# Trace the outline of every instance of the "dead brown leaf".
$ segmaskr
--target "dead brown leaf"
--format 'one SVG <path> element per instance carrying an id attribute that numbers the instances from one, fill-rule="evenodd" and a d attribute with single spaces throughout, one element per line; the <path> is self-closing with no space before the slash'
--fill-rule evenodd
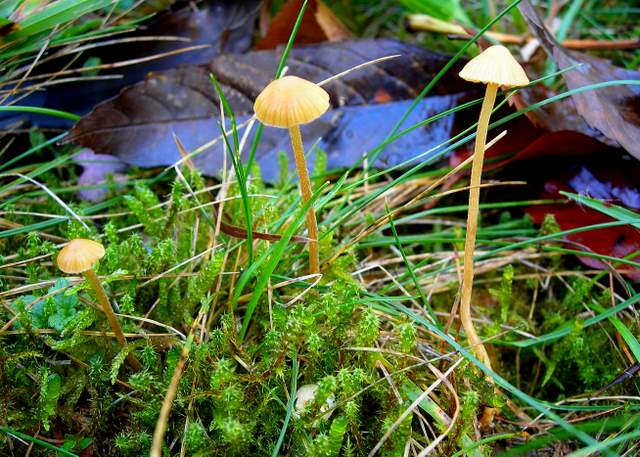
<path id="1" fill-rule="evenodd" d="M 311 44 L 326 41 L 339 41 L 353 38 L 352 34 L 327 6 L 320 0 L 310 0 L 295 40 L 295 44 Z M 256 44 L 255 49 L 272 49 L 287 43 L 304 1 L 300 0 L 290 0 L 284 6 L 279 13 L 271 22 L 266 35 Z"/>
<path id="2" fill-rule="evenodd" d="M 207 143 L 210 147 L 192 158 L 194 165 L 206 175 L 216 176 L 223 167 L 222 141 L 218 141 L 219 102 L 208 75 L 215 74 L 240 126 L 247 121 L 252 112 L 253 100 L 274 75 L 281 53 L 269 50 L 218 56 L 207 66 L 184 66 L 177 69 L 150 74 L 144 81 L 124 89 L 119 96 L 100 104 L 76 124 L 64 141 L 88 147 L 96 152 L 111 154 L 130 165 L 149 167 L 170 165 L 181 159 L 175 145 L 173 134 L 179 135 L 189 152 Z M 394 59 L 381 61 L 326 84 L 334 109 L 315 122 L 303 127 L 304 138 L 310 142 L 309 148 L 320 138 L 319 146 L 328 152 L 328 167 L 347 167 L 360 160 L 363 154 L 381 143 L 424 84 L 431 79 L 448 60 L 448 56 L 394 40 L 356 40 L 340 43 L 327 43 L 293 48 L 288 60 L 289 73 L 314 81 L 320 81 L 365 62 L 391 55 L 401 55 Z M 452 117 L 446 117 L 395 141 L 380 156 L 376 166 L 390 166 L 403 162 L 449 138 L 453 122 Z M 462 80 L 452 70 L 428 99 L 423 101 L 406 121 L 407 126 L 451 108 L 474 87 Z M 265 128 L 256 155 L 256 160 L 261 166 L 263 179 L 273 182 L 279 179 L 278 151 L 289 151 L 288 138 L 277 129 Z M 242 152 L 248 154 L 248 146 Z"/>
<path id="3" fill-rule="evenodd" d="M 582 92 L 572 96 L 577 111 L 587 124 L 603 134 L 611 145 L 623 147 L 636 158 L 640 158 L 640 85 L 616 85 Z M 629 70 L 614 66 L 605 60 L 582 53 L 567 50 L 559 45 L 534 8 L 528 0 L 523 0 L 518 7 L 530 26 L 530 30 L 540 41 L 547 53 L 562 70 L 576 66 L 562 75 L 570 91 L 582 87 L 607 81 L 624 80 L 640 80 L 640 72 Z"/>

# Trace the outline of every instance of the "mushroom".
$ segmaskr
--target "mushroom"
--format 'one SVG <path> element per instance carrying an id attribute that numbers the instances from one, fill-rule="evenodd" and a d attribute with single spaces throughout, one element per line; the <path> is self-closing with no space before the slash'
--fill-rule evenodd
<path id="1" fill-rule="evenodd" d="M 288 128 L 290 136 L 302 197 L 305 203 L 312 197 L 312 188 L 305 159 L 300 125 L 310 123 L 326 112 L 329 107 L 329 94 L 317 84 L 295 76 L 286 76 L 273 81 L 265 87 L 255 100 L 254 107 L 255 114 L 258 120 L 265 125 L 280 128 Z M 312 206 L 307 212 L 306 221 L 309 239 L 309 255 L 310 273 L 315 274 L 320 273 L 320 267 L 318 245 L 318 232 L 315 211 Z"/>
<path id="2" fill-rule="evenodd" d="M 300 418 L 306 407 L 308 407 L 315 399 L 319 386 L 318 384 L 307 384 L 302 386 L 297 390 L 295 407 L 293 415 L 296 419 Z M 331 394 L 320 407 L 320 412 L 325 413 L 322 419 L 328 420 L 332 412 L 331 410 L 335 407 L 335 397 Z"/>
<path id="3" fill-rule="evenodd" d="M 479 199 L 482 169 L 489 121 L 499 85 L 508 88 L 529 85 L 529 80 L 523 69 L 505 46 L 496 45 L 490 47 L 468 62 L 459 73 L 460 77 L 471 82 L 478 82 L 486 84 L 486 90 L 479 118 L 471 173 L 467 224 L 465 245 L 463 282 L 461 291 L 460 312 L 461 321 L 470 344 L 479 360 L 489 367 L 491 366 L 488 354 L 474 328 L 471 317 L 471 298 L 474 275 L 474 255 L 479 209 Z"/>
<path id="4" fill-rule="evenodd" d="M 127 342 L 106 294 L 93 268 L 97 261 L 105 255 L 104 247 L 100 243 L 86 239 L 72 239 L 60 252 L 57 258 L 57 265 L 60 270 L 69 274 L 83 274 L 90 283 L 116 337 L 121 347 L 125 347 Z M 141 366 L 134 354 L 130 353 L 127 355 L 130 365 L 136 370 L 140 370 Z"/>

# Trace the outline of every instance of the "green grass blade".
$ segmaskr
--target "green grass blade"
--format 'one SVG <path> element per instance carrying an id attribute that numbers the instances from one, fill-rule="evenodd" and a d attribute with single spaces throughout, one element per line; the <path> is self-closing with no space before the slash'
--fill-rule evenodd
<path id="1" fill-rule="evenodd" d="M 71 457 L 79 457 L 78 455 L 68 451 L 64 449 L 59 448 L 45 441 L 38 439 L 27 434 L 15 431 L 9 428 L 4 426 L 0 426 L 0 432 L 7 434 L 9 436 L 14 436 L 29 442 L 36 444 L 41 447 L 55 452 L 60 455 Z"/>
<path id="2" fill-rule="evenodd" d="M 248 263 L 250 266 L 253 261 L 253 242 L 252 223 L 251 204 L 247 190 L 249 169 L 243 167 L 240 153 L 237 126 L 234 114 L 217 80 L 213 74 L 209 74 L 219 98 L 223 105 L 224 110 L 231 123 L 234 146 L 232 149 L 227 138 L 224 125 L 221 126 L 221 133 L 231 157 L 232 163 L 238 180 L 244 212 L 246 224 Z"/>
<path id="3" fill-rule="evenodd" d="M 622 434 L 612 438 L 609 438 L 598 443 L 595 443 L 572 453 L 566 457 L 584 457 L 592 455 L 597 455 L 602 452 L 608 451 L 614 445 L 639 438 L 640 438 L 640 429 L 629 433 Z"/>
<path id="4" fill-rule="evenodd" d="M 308 0 L 305 0 L 302 5 L 293 27 L 286 46 L 285 47 L 277 68 L 274 79 L 280 78 L 284 69 L 287 60 L 292 47 L 293 47 L 294 41 L 302 22 L 305 13 L 308 5 Z"/>
<path id="5" fill-rule="evenodd" d="M 564 430 L 559 428 L 555 428 L 550 430 L 543 436 L 533 439 L 525 444 L 505 450 L 500 455 L 504 457 L 513 457 L 527 455 L 531 455 L 531 451 L 546 447 L 555 442 L 565 441 L 571 438 L 571 434 Z M 630 421 L 638 423 L 638 416 L 620 415 L 622 416 L 615 416 L 600 420 L 591 421 L 583 423 L 578 423 L 574 426 L 584 432 L 597 434 L 617 432 Z"/>
<path id="6" fill-rule="evenodd" d="M 4 169 L 36 152 L 37 152 L 49 146 L 54 145 L 64 137 L 66 133 L 57 136 L 37 145 L 9 160 L 0 164 L 0 170 L 4 170 Z"/>
<path id="7" fill-rule="evenodd" d="M 511 342 L 505 342 L 501 344 L 512 346 L 521 347 L 530 347 L 545 343 L 551 342 L 570 334 L 575 327 L 576 321 L 572 322 L 567 322 L 553 331 L 533 339 Z M 640 294 L 639 294 L 613 307 L 604 309 L 602 312 L 584 321 L 580 326 L 582 328 L 587 328 L 613 316 L 617 313 L 626 309 L 640 301 Z"/>
<path id="8" fill-rule="evenodd" d="M 402 258 L 416 289 L 420 296 L 423 305 L 431 318 L 438 329 L 443 330 L 441 325 L 438 319 L 430 305 L 428 300 L 424 293 L 416 275 L 413 266 L 409 261 L 405 253 L 404 249 L 400 240 L 390 211 L 385 200 L 385 207 L 389 223 L 395 242 L 396 246 L 400 252 Z"/>
<path id="9" fill-rule="evenodd" d="M 294 410 L 297 391 L 297 377 L 298 365 L 296 355 L 294 352 L 292 359 L 292 375 L 289 399 L 287 403 L 285 418 L 277 441 L 272 452 L 272 457 L 277 457 L 284 440 L 290 419 Z"/>
<path id="10" fill-rule="evenodd" d="M 512 438 L 516 438 L 521 434 L 517 433 L 503 433 L 501 434 L 493 435 L 477 440 L 473 441 L 471 445 L 455 453 L 450 457 L 460 457 L 467 454 L 471 451 L 485 444 L 492 443 L 496 441 L 509 439 Z"/>
<path id="11" fill-rule="evenodd" d="M 277 68 L 274 79 L 280 78 L 284 69 L 285 65 L 301 24 L 308 4 L 308 0 L 305 0 L 302 5 L 299 13 L 294 24 L 293 28 L 286 46 L 285 47 Z M 246 167 L 250 170 L 254 162 L 257 149 L 264 127 L 262 123 L 259 123 L 252 144 Z"/>
<path id="12" fill-rule="evenodd" d="M 20 22 L 20 29 L 6 37 L 7 41 L 17 37 L 29 37 L 33 35 L 53 29 L 61 24 L 75 20 L 81 16 L 112 5 L 112 0 L 59 0 L 49 4 L 44 8 L 30 15 Z"/>
<path id="13" fill-rule="evenodd" d="M 592 209 L 602 213 L 620 221 L 624 221 L 636 228 L 640 229 L 640 214 L 621 206 L 607 203 L 605 203 L 600 200 L 577 194 L 561 191 L 561 194 L 581 205 Z"/>
<path id="14" fill-rule="evenodd" d="M 570 5 L 567 11 L 563 16 L 562 21 L 555 38 L 558 42 L 562 42 L 566 37 L 581 9 L 584 0 L 573 0 Z"/>
<path id="15" fill-rule="evenodd" d="M 48 108 L 28 106 L 11 105 L 9 106 L 0 106 L 0 112 L 27 112 L 37 114 L 41 114 L 70 120 L 77 121 L 82 117 L 75 114 L 64 111 Z"/>

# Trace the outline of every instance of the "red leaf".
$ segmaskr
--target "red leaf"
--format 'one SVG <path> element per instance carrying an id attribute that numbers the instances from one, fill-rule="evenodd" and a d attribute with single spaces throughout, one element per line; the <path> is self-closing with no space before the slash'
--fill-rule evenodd
<path id="1" fill-rule="evenodd" d="M 310 0 L 304 15 L 294 43 L 298 45 L 319 43 L 325 41 L 339 41 L 353 38 L 352 34 L 321 0 Z M 255 49 L 273 49 L 288 42 L 291 33 L 304 1 L 300 0 L 289 0 L 271 23 L 266 36 L 255 45 Z"/>
<path id="2" fill-rule="evenodd" d="M 583 157 L 609 150 L 606 146 L 589 136 L 573 131 L 565 131 L 547 132 L 533 126 L 526 118 L 520 118 L 508 124 L 506 137 L 486 151 L 484 170 L 488 171 L 502 168 L 514 162 L 548 157 L 551 160 L 556 161 L 560 158 L 573 157 Z M 450 166 L 455 167 L 465 160 L 472 152 L 468 149 L 456 151 L 450 158 Z"/>
<path id="3" fill-rule="evenodd" d="M 508 136 L 487 151 L 487 159 L 502 158 L 485 164 L 485 170 L 498 169 L 502 177 L 508 174 L 509 179 L 525 179 L 534 186 L 540 186 L 544 189 L 540 198 L 562 200 L 561 190 L 585 195 L 635 210 L 640 210 L 640 191 L 636 178 L 640 173 L 640 164 L 619 150 L 611 148 L 584 134 L 570 131 L 546 132 L 535 128 L 525 119 L 508 124 Z M 640 250 L 640 231 L 631 226 L 619 226 L 567 235 L 564 239 L 570 244 L 569 248 L 621 258 Z M 553 214 L 562 231 L 613 221 L 613 219 L 597 211 L 568 202 L 564 204 L 556 204 L 532 206 L 525 210 L 537 224 L 542 224 L 546 214 Z M 592 257 L 577 256 L 586 265 L 597 270 L 606 268 L 604 263 Z M 450 166 L 456 166 L 469 155 L 469 151 L 459 151 L 450 158 Z M 640 270 L 624 265 L 625 274 L 635 280 L 640 280 Z M 631 260 L 640 262 L 640 255 Z"/>
<path id="4" fill-rule="evenodd" d="M 601 166 L 597 168 L 582 166 L 566 176 L 566 180 L 551 179 L 545 182 L 542 198 L 561 199 L 560 190 L 584 194 L 609 202 L 635 209 L 640 208 L 640 193 L 633 180 L 640 167 L 633 163 L 623 172 L 619 163 L 611 167 Z M 568 235 L 564 238 L 573 244 L 575 248 L 598 254 L 622 258 L 640 250 L 640 231 L 628 225 L 582 232 Z M 562 230 L 566 230 L 614 221 L 611 217 L 597 211 L 568 202 L 564 204 L 533 206 L 527 208 L 527 212 L 537 224 L 541 224 L 546 214 L 552 214 Z M 601 269 L 607 268 L 604 263 L 592 257 L 578 256 L 581 261 L 592 268 Z M 635 280 L 640 279 L 640 269 L 624 266 L 627 275 Z M 631 260 L 640 263 L 640 256 L 635 256 Z"/>

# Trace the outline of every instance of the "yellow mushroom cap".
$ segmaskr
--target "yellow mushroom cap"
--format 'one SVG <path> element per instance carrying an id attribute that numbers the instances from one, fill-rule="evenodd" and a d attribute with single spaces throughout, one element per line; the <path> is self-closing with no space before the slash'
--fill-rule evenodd
<path id="1" fill-rule="evenodd" d="M 329 107 L 329 94 L 317 84 L 295 76 L 286 76 L 273 81 L 265 87 L 255 100 L 254 107 L 255 114 L 259 121 L 266 125 L 282 128 L 287 128 L 311 122 L 326 112 Z"/>
<path id="2" fill-rule="evenodd" d="M 460 72 L 459 76 L 468 81 L 489 84 L 495 84 L 506 87 L 515 87 L 524 86 L 529 84 L 529 80 L 521 65 L 515 59 L 507 48 L 500 45 L 495 45 L 488 48 L 467 63 Z"/>
<path id="3" fill-rule="evenodd" d="M 104 248 L 100 243 L 86 239 L 74 239 L 67 244 L 60 252 L 57 258 L 57 264 L 60 270 L 66 273 L 73 274 L 78 274 L 92 269 L 96 262 L 106 254 Z"/>

